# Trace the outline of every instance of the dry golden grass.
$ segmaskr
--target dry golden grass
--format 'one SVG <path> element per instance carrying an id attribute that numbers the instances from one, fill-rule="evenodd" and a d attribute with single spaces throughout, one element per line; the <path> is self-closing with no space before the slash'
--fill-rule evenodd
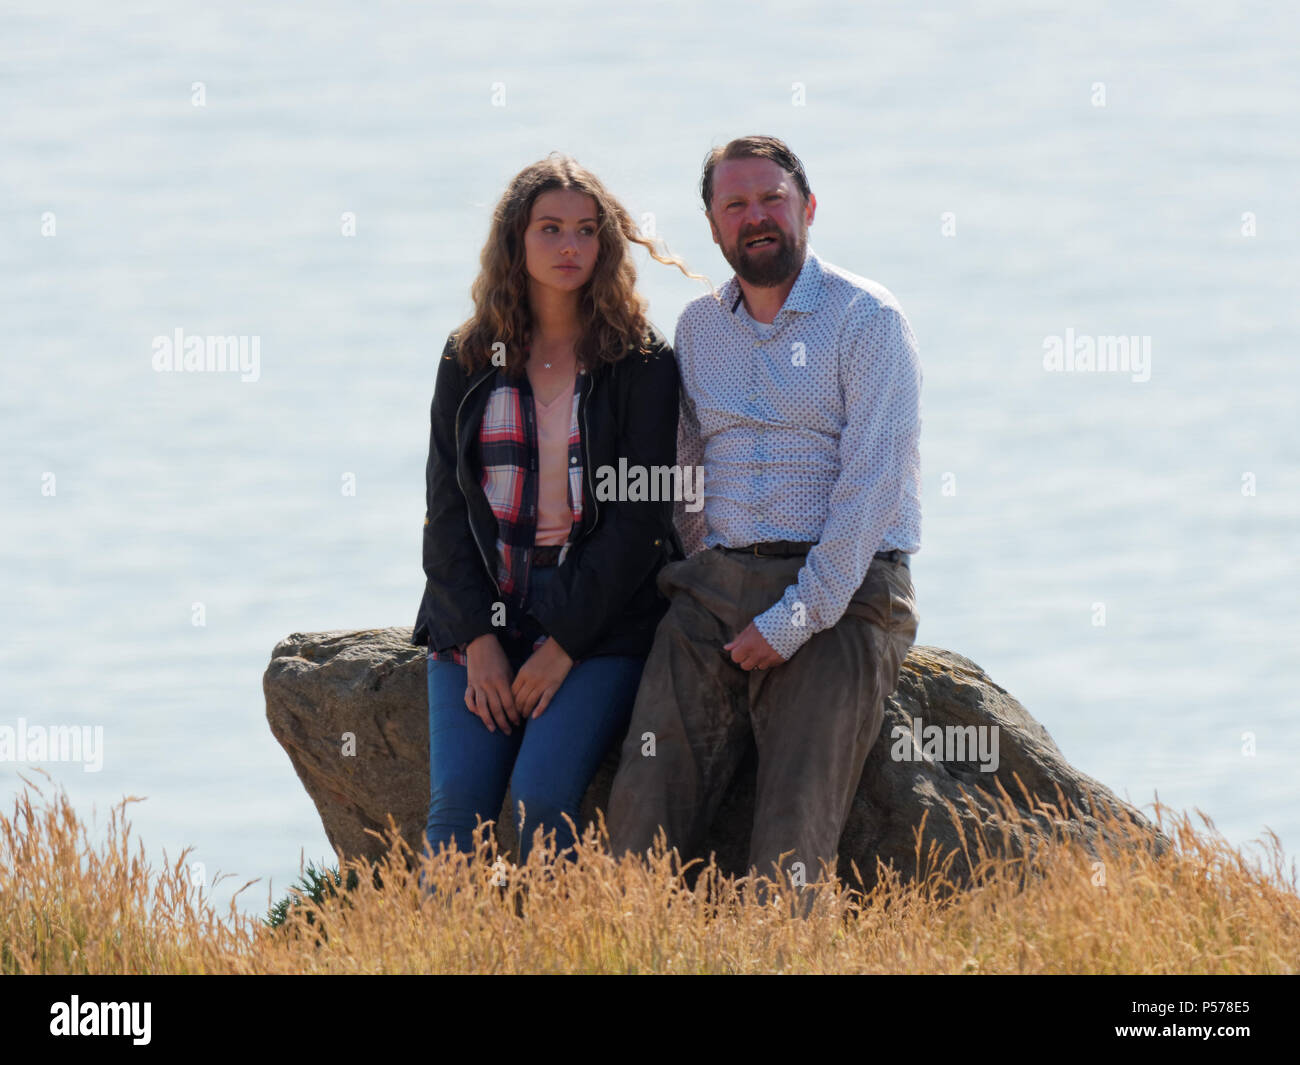
<path id="1" fill-rule="evenodd" d="M 591 830 L 580 846 L 578 862 L 554 861 L 548 847 L 537 847 L 526 866 L 497 865 L 490 838 L 475 855 L 414 856 L 394 835 L 387 858 L 373 871 L 358 864 L 359 883 L 351 892 L 296 906 L 278 929 L 231 906 L 224 919 L 189 886 L 185 853 L 161 871 L 148 868 L 142 844 L 132 853 L 126 798 L 114 809 L 105 845 L 96 850 L 62 792 L 52 799 L 24 777 L 26 788 L 14 801 L 12 817 L 0 812 L 0 973 L 772 973 L 1294 973 L 1300 970 L 1300 906 L 1293 863 L 1287 879 L 1279 840 L 1270 831 L 1262 861 L 1250 860 L 1227 844 L 1203 814 L 1204 830 L 1155 802 L 1153 817 L 1174 844 L 1162 858 L 1137 836 L 1104 862 L 1059 835 L 1027 859 L 993 859 L 976 847 L 973 885 L 955 891 L 942 864 L 922 883 L 905 883 L 887 872 L 867 895 L 834 882 L 803 896 L 811 906 L 803 919 L 789 916 L 792 893 L 761 895 L 707 867 L 690 890 L 667 859 L 614 861 Z M 421 871 L 437 889 L 431 897 L 418 890 Z"/>

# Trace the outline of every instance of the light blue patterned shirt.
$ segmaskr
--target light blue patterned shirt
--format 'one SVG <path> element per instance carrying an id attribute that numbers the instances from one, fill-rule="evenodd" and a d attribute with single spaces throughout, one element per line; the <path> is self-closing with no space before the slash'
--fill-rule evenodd
<path id="1" fill-rule="evenodd" d="M 770 328 L 747 315 L 735 276 L 718 291 L 690 302 L 677 323 L 674 346 L 682 377 L 677 463 L 704 466 L 704 508 L 694 513 L 675 503 L 675 521 L 688 554 L 717 545 L 736 547 L 772 540 L 817 541 L 784 597 L 754 619 L 760 634 L 786 660 L 814 633 L 837 623 L 863 579 L 876 551 L 895 548 L 914 553 L 920 546 L 919 396 L 922 379 L 915 338 L 894 295 L 882 285 L 821 261 L 809 247 L 796 282 Z"/>

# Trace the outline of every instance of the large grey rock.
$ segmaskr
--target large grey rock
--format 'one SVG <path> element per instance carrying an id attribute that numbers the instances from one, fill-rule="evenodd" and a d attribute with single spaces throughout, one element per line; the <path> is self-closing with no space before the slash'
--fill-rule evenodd
<path id="1" fill-rule="evenodd" d="M 1068 763 L 1043 726 L 974 663 L 953 652 L 918 645 L 905 659 L 897 692 L 888 700 L 881 735 L 869 756 L 841 841 L 839 874 L 856 885 L 852 862 L 868 887 L 875 882 L 877 858 L 909 878 L 917 874 L 916 831 L 925 815 L 923 853 L 947 854 L 963 846 L 978 860 L 980 835 L 994 852 L 1027 853 L 1042 835 L 1063 832 L 1094 847 L 1106 834 L 1094 814 L 1103 809 L 1137 823 L 1164 850 L 1169 843 L 1136 810 Z M 263 681 L 269 723 L 321 815 L 328 839 L 342 858 L 377 857 L 383 850 L 380 838 L 390 813 L 413 850 L 420 852 L 429 796 L 426 675 L 423 649 L 409 645 L 409 627 L 291 635 L 276 646 Z M 755 760 L 752 754 L 742 764 L 716 817 L 706 844 L 724 870 L 741 872 L 747 854 L 755 788 Z M 997 766 L 974 750 L 917 751 L 911 737 L 935 725 L 941 729 L 984 728 L 987 742 L 997 735 Z M 619 753 L 612 748 L 584 797 L 582 825 L 607 801 Z M 497 821 L 498 841 L 508 853 L 517 853 L 508 795 Z M 958 883 L 969 876 L 964 852 L 955 859 L 949 874 Z M 1008 819 L 993 800 L 1003 790 L 1017 813 Z M 1055 807 L 1031 813 L 1026 793 Z"/>

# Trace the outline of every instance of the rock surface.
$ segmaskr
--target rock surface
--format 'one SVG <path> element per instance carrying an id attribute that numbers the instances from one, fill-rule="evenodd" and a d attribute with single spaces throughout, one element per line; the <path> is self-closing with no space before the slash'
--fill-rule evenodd
<path id="1" fill-rule="evenodd" d="M 946 650 L 917 645 L 904 662 L 897 692 L 887 701 L 882 731 L 868 758 L 840 844 L 840 876 L 856 885 L 852 862 L 868 887 L 876 881 L 876 858 L 910 878 L 918 873 L 916 830 L 925 818 L 923 853 L 945 854 L 963 847 L 977 857 L 980 834 L 994 852 L 1026 853 L 1041 832 L 1063 832 L 1093 844 L 1107 836 L 1090 811 L 1109 810 L 1155 834 L 1160 849 L 1168 845 L 1145 818 L 1099 783 L 1070 766 L 1041 723 L 970 660 Z M 414 851 L 420 852 L 429 796 L 427 699 L 424 650 L 410 645 L 410 628 L 294 634 L 277 644 L 263 680 L 268 722 L 319 812 L 329 841 L 343 859 L 379 856 L 389 812 Z M 752 752 L 740 768 L 715 819 L 705 847 L 726 871 L 741 872 L 747 853 L 755 790 L 755 759 Z M 983 758 L 974 744 L 964 750 L 924 748 L 932 728 L 997 727 L 997 765 L 990 756 L 993 731 L 984 731 Z M 618 746 L 611 750 L 585 795 L 580 830 L 607 800 L 618 758 Z M 498 822 L 498 841 L 507 852 L 517 853 L 508 795 Z M 994 800 L 1000 786 L 1020 814 L 1008 821 Z M 958 854 L 948 874 L 959 883 L 970 874 L 964 854 Z M 1056 808 L 1031 817 L 1025 791 Z M 355 737 L 355 754 L 345 752 L 346 733 Z"/>

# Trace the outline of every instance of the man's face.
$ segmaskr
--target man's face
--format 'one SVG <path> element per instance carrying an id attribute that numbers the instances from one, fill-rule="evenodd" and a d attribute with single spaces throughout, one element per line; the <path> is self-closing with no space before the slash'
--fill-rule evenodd
<path id="1" fill-rule="evenodd" d="M 714 170 L 712 200 L 708 216 L 714 240 L 739 278 L 758 287 L 776 287 L 796 274 L 802 266 L 807 246 L 807 227 L 813 220 L 816 203 L 813 195 L 806 206 L 792 177 L 773 161 L 761 157 L 719 161 Z"/>

